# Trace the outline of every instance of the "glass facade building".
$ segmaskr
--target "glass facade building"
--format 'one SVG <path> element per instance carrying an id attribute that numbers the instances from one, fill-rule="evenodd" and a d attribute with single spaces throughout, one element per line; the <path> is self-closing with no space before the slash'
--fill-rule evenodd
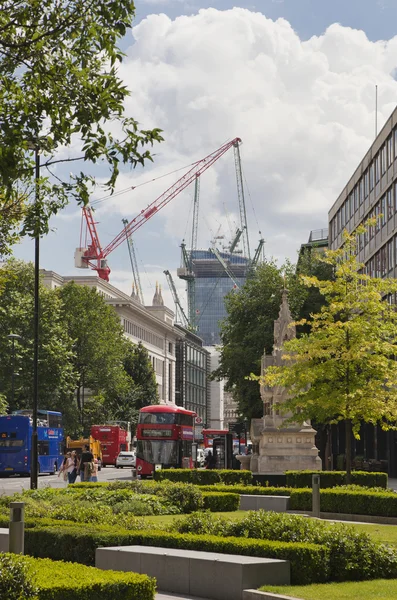
<path id="1" fill-rule="evenodd" d="M 203 341 L 195 334 L 176 324 L 175 329 L 181 333 L 181 337 L 177 339 L 176 346 L 176 388 L 175 392 L 176 404 L 185 408 L 185 409 L 195 411 L 202 420 L 203 424 L 207 423 L 209 412 L 209 383 L 210 357 L 208 351 L 203 348 Z"/>
<path id="2" fill-rule="evenodd" d="M 192 262 L 195 284 L 195 306 L 197 333 L 204 342 L 204 346 L 220 345 L 220 323 L 226 316 L 226 310 L 224 300 L 225 296 L 236 287 L 220 263 L 210 251 L 199 250 L 192 252 Z M 248 267 L 248 259 L 239 255 L 221 252 L 221 256 L 226 263 L 236 282 L 239 287 L 245 283 Z"/>

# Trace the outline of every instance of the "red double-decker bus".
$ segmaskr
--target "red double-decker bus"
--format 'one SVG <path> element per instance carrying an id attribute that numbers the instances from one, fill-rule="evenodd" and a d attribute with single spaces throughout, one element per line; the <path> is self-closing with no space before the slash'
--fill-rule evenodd
<path id="1" fill-rule="evenodd" d="M 129 446 L 128 441 L 128 433 L 126 429 L 124 429 L 118 425 L 93 425 L 91 428 L 91 436 L 101 442 L 102 454 L 102 466 L 113 465 L 115 466 L 117 457 L 121 451 L 127 451 Z"/>
<path id="2" fill-rule="evenodd" d="M 156 469 L 165 468 L 193 468 L 192 453 L 192 446 L 194 439 L 194 420 L 196 416 L 195 412 L 189 411 L 175 405 L 154 405 L 145 407 L 140 410 L 136 436 L 137 437 L 136 462 L 137 474 L 144 478 L 151 476 Z"/>
<path id="3" fill-rule="evenodd" d="M 225 437 L 229 432 L 228 430 L 214 429 L 203 429 L 202 431 L 203 439 L 203 443 L 205 448 L 211 448 L 213 445 L 213 439 L 221 437 Z"/>

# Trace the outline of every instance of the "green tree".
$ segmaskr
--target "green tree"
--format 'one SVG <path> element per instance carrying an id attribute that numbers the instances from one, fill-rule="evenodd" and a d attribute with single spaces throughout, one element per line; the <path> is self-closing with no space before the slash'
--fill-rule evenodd
<path id="1" fill-rule="evenodd" d="M 312 315 L 309 333 L 286 343 L 284 348 L 286 364 L 280 367 L 270 367 L 264 378 L 266 385 L 285 387 L 289 392 L 290 398 L 282 408 L 293 413 L 292 419 L 314 419 L 320 423 L 345 421 L 346 468 L 349 481 L 351 469 L 351 444 L 352 432 L 358 439 L 361 422 L 379 424 L 384 430 L 396 426 L 397 412 L 397 313 L 394 305 L 388 304 L 387 297 L 397 292 L 397 280 L 372 278 L 364 273 L 364 265 L 358 262 L 356 256 L 356 237 L 365 233 L 365 227 L 360 226 L 353 235 L 345 232 L 343 249 L 328 251 L 324 260 L 335 270 L 335 279 L 331 281 L 321 281 L 315 277 L 301 277 L 306 286 L 317 288 L 326 300 L 319 313 Z"/>
<path id="2" fill-rule="evenodd" d="M 141 342 L 137 345 L 130 342 L 126 341 L 125 355 L 123 364 L 125 371 L 129 377 L 131 382 L 130 388 L 124 396 L 117 398 L 112 407 L 114 419 L 128 421 L 135 426 L 137 422 L 139 411 L 142 407 L 158 403 L 159 398 L 156 378 L 148 352 Z"/>
<path id="3" fill-rule="evenodd" d="M 213 377 L 226 378 L 226 388 L 231 391 L 238 404 L 240 414 L 247 418 L 255 418 L 263 416 L 263 407 L 257 382 L 249 380 L 250 373 L 260 375 L 261 358 L 264 352 L 271 353 L 273 349 L 274 333 L 274 321 L 278 316 L 283 286 L 287 284 L 291 292 L 291 310 L 295 318 L 299 315 L 308 294 L 297 278 L 294 266 L 288 262 L 280 268 L 274 260 L 267 260 L 258 267 L 254 277 L 249 278 L 238 292 L 232 291 L 225 299 L 227 316 L 222 324 L 221 333 L 220 364 Z"/>
<path id="4" fill-rule="evenodd" d="M 119 318 L 115 311 L 95 289 L 70 282 L 57 290 L 62 308 L 62 323 L 66 331 L 73 342 L 73 368 L 77 374 L 75 390 L 76 408 L 76 416 L 80 417 L 82 426 L 89 425 L 94 421 L 112 418 L 111 407 L 115 399 L 122 396 L 128 392 L 131 386 L 131 382 L 124 368 L 125 348 L 126 344 Z"/>
<path id="5" fill-rule="evenodd" d="M 15 219 L 22 220 L 22 235 L 45 234 L 48 230 L 49 218 L 64 206 L 72 196 L 82 203 L 86 203 L 95 180 L 89 172 L 76 172 L 63 181 L 59 171 L 53 172 L 57 163 L 81 160 L 85 166 L 101 162 L 101 178 L 107 165 L 108 177 L 105 188 L 112 192 L 118 175 L 120 164 L 136 165 L 152 159 L 148 146 L 162 140 L 159 129 L 148 130 L 140 129 L 136 120 L 125 116 L 124 103 L 130 93 L 118 76 L 118 68 L 123 56 L 117 45 L 131 25 L 135 10 L 132 0 L 5 0 L 1 4 L 0 23 L 0 255 L 7 251 L 15 233 Z M 41 157 L 41 177 L 36 189 L 34 149 L 39 149 Z M 38 188 L 39 192 L 36 203 L 31 201 Z"/>
<path id="6" fill-rule="evenodd" d="M 10 259 L 1 267 L 0 304 L 0 380 L 1 384 L 0 393 L 7 401 L 10 410 L 32 407 L 33 397 L 33 333 L 34 273 L 32 264 Z M 64 409 L 64 398 L 69 398 L 75 387 L 76 375 L 73 369 L 72 360 L 73 355 L 72 342 L 64 328 L 61 319 L 61 307 L 59 299 L 55 293 L 40 285 L 39 393 L 40 408 L 58 410 Z M 12 342 L 7 336 L 14 333 L 21 337 L 15 341 L 15 398 L 12 402 L 11 386 L 13 363 Z"/>

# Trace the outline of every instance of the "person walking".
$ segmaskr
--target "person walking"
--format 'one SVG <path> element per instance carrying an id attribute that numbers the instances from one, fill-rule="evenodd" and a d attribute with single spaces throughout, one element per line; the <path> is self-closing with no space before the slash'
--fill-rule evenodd
<path id="1" fill-rule="evenodd" d="M 68 475 L 68 483 L 71 484 L 75 483 L 77 476 L 78 459 L 75 451 L 72 451 L 71 456 L 71 462 L 68 468 L 67 467 Z"/>
<path id="2" fill-rule="evenodd" d="M 81 482 L 86 482 L 90 481 L 91 473 L 93 469 L 93 464 L 94 458 L 92 453 L 91 453 L 88 445 L 85 445 L 80 460 L 78 470 L 79 470 Z"/>
<path id="3" fill-rule="evenodd" d="M 68 463 L 71 459 L 71 453 L 69 450 L 65 455 L 61 466 L 58 473 L 58 479 L 62 474 L 63 476 L 63 480 L 66 481 L 68 480 L 68 474 L 67 470 L 68 466 Z"/>
<path id="4" fill-rule="evenodd" d="M 90 482 L 97 482 L 98 480 L 98 462 L 97 458 L 94 458 L 93 465 L 92 474 L 91 472 Z"/>

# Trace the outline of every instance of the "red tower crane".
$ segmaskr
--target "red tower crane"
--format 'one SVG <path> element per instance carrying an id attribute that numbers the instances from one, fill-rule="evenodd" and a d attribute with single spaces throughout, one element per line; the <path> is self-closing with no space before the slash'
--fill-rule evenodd
<path id="1" fill-rule="evenodd" d="M 82 210 L 86 225 L 86 235 L 87 243 L 85 247 L 82 246 L 82 234 L 80 240 L 80 247 L 75 250 L 75 266 L 79 268 L 91 268 L 97 271 L 99 277 L 109 282 L 109 275 L 111 271 L 107 263 L 107 257 L 116 248 L 182 191 L 192 183 L 200 175 L 210 167 L 224 154 L 231 148 L 241 143 L 241 138 L 236 138 L 226 143 L 215 151 L 194 164 L 188 172 L 179 179 L 161 195 L 144 209 L 122 229 L 120 233 L 102 250 L 92 210 L 90 206 L 86 206 Z"/>

